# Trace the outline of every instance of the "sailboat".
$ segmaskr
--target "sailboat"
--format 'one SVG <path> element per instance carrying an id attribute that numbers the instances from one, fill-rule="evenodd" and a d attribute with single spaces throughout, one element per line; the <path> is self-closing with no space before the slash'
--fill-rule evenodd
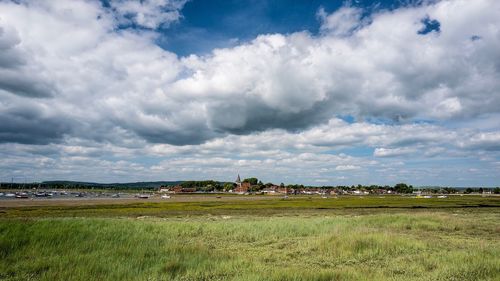
<path id="1" fill-rule="evenodd" d="M 143 189 L 140 194 L 137 195 L 137 198 L 142 199 L 147 199 L 151 196 L 148 194 L 144 193 Z"/>

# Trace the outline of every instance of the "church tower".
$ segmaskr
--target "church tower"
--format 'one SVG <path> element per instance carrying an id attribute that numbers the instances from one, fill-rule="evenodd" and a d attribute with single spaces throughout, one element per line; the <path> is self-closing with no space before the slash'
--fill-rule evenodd
<path id="1" fill-rule="evenodd" d="M 235 181 L 235 182 L 237 186 L 237 187 L 241 187 L 241 181 L 239 173 Z"/>

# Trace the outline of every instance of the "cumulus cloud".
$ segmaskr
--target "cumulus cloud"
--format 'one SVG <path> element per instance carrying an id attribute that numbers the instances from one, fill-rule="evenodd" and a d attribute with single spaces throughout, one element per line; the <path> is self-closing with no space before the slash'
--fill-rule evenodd
<path id="1" fill-rule="evenodd" d="M 0 91 L 7 92 L 17 95 L 39 98 L 52 96 L 55 89 L 51 82 L 43 74 L 44 70 L 43 66 L 29 64 L 26 57 L 29 57 L 30 54 L 20 45 L 21 41 L 17 32 L 13 27 L 9 26 L 4 27 L 0 26 Z"/>
<path id="2" fill-rule="evenodd" d="M 52 142 L 58 142 L 63 138 L 64 134 L 69 133 L 71 129 L 70 121 L 66 122 L 59 120 L 59 116 L 55 115 L 50 112 L 50 108 L 31 103 L 22 105 L 11 105 L 0 103 L 0 143 L 5 142 L 10 142 L 30 144 L 46 144 Z"/>
<path id="3" fill-rule="evenodd" d="M 404 8 L 390 12 L 382 12 L 371 15 L 371 24 L 362 23 L 358 16 L 359 12 L 353 8 L 343 8 L 330 15 L 321 10 L 323 21 L 323 33 L 317 37 L 303 31 L 286 36 L 281 34 L 263 35 L 250 42 L 234 48 L 216 50 L 212 55 L 204 57 L 192 56 L 184 60 L 192 75 L 175 82 L 169 90 L 173 93 L 203 101 L 206 105 L 208 124 L 211 128 L 232 133 L 245 133 L 272 128 L 301 129 L 324 122 L 336 114 L 350 114 L 360 118 L 385 118 L 399 122 L 406 122 L 420 118 L 427 118 L 443 120 L 476 116 L 489 112 L 497 112 L 499 101 L 496 59 L 488 62 L 482 60 L 484 48 L 489 48 L 499 44 L 497 28 L 486 32 L 484 25 L 498 26 L 498 21 L 491 11 L 496 4 L 486 1 L 472 2 L 462 1 L 444 1 L 436 4 L 417 8 Z M 490 46 L 476 44 L 461 31 L 470 14 L 481 14 L 482 23 L 467 28 L 467 33 L 473 34 L 477 33 L 490 38 Z M 425 18 L 430 16 L 439 20 L 442 27 L 440 33 L 419 34 Z M 478 101 L 477 94 L 489 101 L 487 105 Z M 447 14 L 453 11 L 459 13 L 451 17 Z M 497 58 L 500 52 L 496 51 L 492 56 Z M 343 21 L 348 27 L 339 26 Z"/>
<path id="4" fill-rule="evenodd" d="M 139 33 L 128 29 L 115 29 L 124 17 L 151 28 L 176 19 L 185 1 L 163 1 L 113 1 L 111 11 L 97 2 L 72 1 L 62 4 L 49 1 L 12 3 L 2 2 L 1 47 L 14 55 L 3 55 L 0 59 L 3 63 L 0 87 L 8 93 L 36 97 L 51 97 L 63 117 L 91 127 L 117 127 L 152 142 L 181 145 L 199 143 L 228 134 L 244 134 L 278 128 L 295 131 L 323 124 L 336 115 L 351 115 L 360 120 L 367 118 L 385 118 L 401 123 L 420 118 L 445 120 L 498 112 L 500 105 L 497 61 L 500 57 L 498 29 L 483 26 L 499 26 L 496 11 L 499 5 L 490 1 L 443 1 L 433 4 L 372 13 L 369 20 L 361 18 L 362 10 L 345 6 L 330 15 L 320 8 L 318 15 L 322 22 L 321 34 L 313 35 L 307 32 L 262 35 L 249 42 L 234 47 L 214 50 L 210 55 L 179 58 L 155 45 L 156 34 L 152 32 Z M 440 33 L 418 34 L 426 17 L 440 21 Z M 39 23 L 36 28 L 22 20 L 28 16 Z M 470 41 L 472 35 L 479 36 L 481 40 Z M 469 18 L 481 19 L 471 24 Z"/>
<path id="5" fill-rule="evenodd" d="M 107 8 L 99 1 L 0 1 L 0 141 L 6 146 L 17 144 L 43 144 L 60 148 L 66 153 L 92 153 L 91 157 L 108 150 L 123 157 L 142 153 L 174 158 L 180 169 L 202 167 L 204 163 L 182 161 L 200 156 L 214 157 L 212 162 L 233 167 L 263 166 L 263 173 L 268 169 L 301 171 L 287 161 L 309 161 L 318 172 L 316 180 L 325 180 L 324 174 L 348 169 L 361 175 L 372 158 L 354 159 L 341 156 L 328 156 L 328 151 L 360 147 L 370 148 L 368 155 L 380 161 L 417 154 L 432 156 L 499 151 L 496 145 L 499 128 L 494 122 L 500 111 L 500 27 L 498 1 L 486 0 L 469 1 L 461 0 L 431 2 L 368 14 L 359 8 L 345 7 L 331 13 L 319 8 L 317 15 L 321 25 L 318 35 L 303 30 L 288 34 L 264 34 L 233 47 L 215 49 L 210 54 L 181 57 L 157 46 L 158 30 L 178 21 L 185 1 L 165 0 L 133 1 L 112 1 Z M 493 119 L 484 131 L 468 129 L 475 120 Z M 439 32 L 421 32 L 431 23 L 438 27 Z M 342 121 L 338 116 L 352 116 L 353 124 Z M 160 171 L 169 165 L 156 162 L 155 170 Z M 313 169 L 300 173 L 313 175 Z"/>

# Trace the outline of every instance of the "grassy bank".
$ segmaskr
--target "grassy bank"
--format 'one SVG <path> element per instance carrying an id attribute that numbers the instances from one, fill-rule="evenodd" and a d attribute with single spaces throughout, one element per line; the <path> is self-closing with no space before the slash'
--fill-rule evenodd
<path id="1" fill-rule="evenodd" d="M 500 212 L 496 209 L 486 212 L 471 212 L 467 209 L 455 210 L 440 210 L 354 216 L 350 215 L 277 217 L 253 216 L 213 216 L 174 218 L 68 218 L 0 219 L 0 280 L 250 280 L 500 280 Z"/>

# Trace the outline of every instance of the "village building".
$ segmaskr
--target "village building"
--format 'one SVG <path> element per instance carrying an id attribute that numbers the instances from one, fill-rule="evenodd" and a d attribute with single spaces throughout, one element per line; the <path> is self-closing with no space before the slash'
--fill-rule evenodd
<path id="1" fill-rule="evenodd" d="M 181 193 L 182 191 L 182 186 L 178 185 L 174 186 L 172 189 L 173 193 Z"/>
<path id="2" fill-rule="evenodd" d="M 272 195 L 277 193 L 277 188 L 278 190 L 279 186 L 273 185 L 272 186 L 264 188 L 263 190 L 262 188 L 262 193 L 267 194 L 268 194 Z"/>
<path id="3" fill-rule="evenodd" d="M 170 192 L 170 189 L 167 187 L 160 187 L 159 189 L 159 193 L 166 193 Z"/>
<path id="4" fill-rule="evenodd" d="M 234 190 L 234 192 L 239 193 L 245 193 L 249 192 L 250 188 L 251 188 L 251 184 L 248 182 L 242 182 L 240 178 L 240 177 L 239 173 L 235 181 L 236 186 Z"/>
<path id="5" fill-rule="evenodd" d="M 290 192 L 292 189 L 284 187 L 280 187 L 276 189 L 277 194 L 278 193 L 285 194 L 292 193 Z"/>
<path id="6" fill-rule="evenodd" d="M 196 188 L 194 187 L 191 188 L 183 187 L 180 185 L 175 185 L 171 190 L 172 193 L 192 193 L 196 192 Z"/>

